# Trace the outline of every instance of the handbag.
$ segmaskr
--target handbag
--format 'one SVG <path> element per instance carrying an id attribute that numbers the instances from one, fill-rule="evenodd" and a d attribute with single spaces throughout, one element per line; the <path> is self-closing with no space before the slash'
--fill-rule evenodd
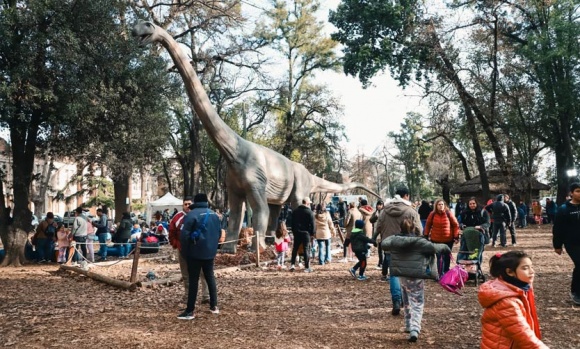
<path id="1" fill-rule="evenodd" d="M 440 278 L 439 283 L 444 289 L 452 293 L 459 295 L 463 295 L 460 291 L 464 286 L 466 281 L 468 280 L 468 272 L 460 265 L 457 265 L 448 271 Z"/>

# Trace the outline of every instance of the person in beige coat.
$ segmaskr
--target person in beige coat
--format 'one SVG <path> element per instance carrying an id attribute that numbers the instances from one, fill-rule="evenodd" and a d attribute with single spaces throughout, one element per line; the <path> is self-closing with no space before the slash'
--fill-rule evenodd
<path id="1" fill-rule="evenodd" d="M 355 202 L 349 203 L 349 208 L 345 225 L 346 235 L 344 243 L 343 252 L 343 258 L 340 262 L 347 262 L 347 252 L 348 250 L 351 261 L 353 259 L 352 256 L 353 255 L 352 250 L 349 251 L 350 239 L 352 230 L 354 228 L 354 224 L 356 220 L 362 220 L 362 215 L 360 211 L 356 207 Z"/>
<path id="2" fill-rule="evenodd" d="M 321 204 L 316 205 L 315 224 L 315 236 L 317 240 L 318 244 L 319 265 L 327 264 L 331 262 L 331 239 L 334 234 L 334 228 L 330 214 Z M 322 246 L 325 245 L 325 248 Z"/>

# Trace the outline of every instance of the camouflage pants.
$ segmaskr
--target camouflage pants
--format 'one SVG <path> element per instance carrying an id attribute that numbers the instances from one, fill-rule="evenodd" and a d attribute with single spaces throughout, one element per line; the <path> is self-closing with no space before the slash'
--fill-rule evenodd
<path id="1" fill-rule="evenodd" d="M 421 324 L 424 306 L 424 280 L 422 279 L 399 277 L 402 291 L 402 297 L 406 330 L 420 332 L 421 328 Z"/>

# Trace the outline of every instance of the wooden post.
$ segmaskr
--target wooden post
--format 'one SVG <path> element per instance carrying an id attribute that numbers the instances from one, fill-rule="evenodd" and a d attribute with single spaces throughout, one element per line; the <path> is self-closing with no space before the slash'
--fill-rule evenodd
<path id="1" fill-rule="evenodd" d="M 256 231 L 256 266 L 259 267 L 260 259 L 260 246 L 261 248 L 260 240 L 259 231 Z"/>
<path id="2" fill-rule="evenodd" d="M 138 241 L 135 247 L 134 255 L 133 257 L 133 261 L 130 279 L 130 283 L 134 284 L 136 281 L 138 266 L 138 265 L 140 254 L 141 241 Z"/>

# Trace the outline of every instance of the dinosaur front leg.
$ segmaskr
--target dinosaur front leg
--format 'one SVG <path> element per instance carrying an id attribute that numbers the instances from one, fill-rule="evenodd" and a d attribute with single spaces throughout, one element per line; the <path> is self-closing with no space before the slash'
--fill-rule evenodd
<path id="1" fill-rule="evenodd" d="M 270 210 L 267 202 L 266 193 L 265 189 L 261 188 L 256 188 L 247 193 L 249 202 L 253 210 L 252 224 L 254 231 L 254 233 L 259 232 L 260 237 L 260 241 L 258 242 L 255 235 L 252 241 L 252 249 L 259 243 L 261 247 L 265 247 L 264 238 L 267 228 Z"/>
<path id="2" fill-rule="evenodd" d="M 245 207 L 245 197 L 239 195 L 232 190 L 228 190 L 228 194 L 230 209 L 230 213 L 228 226 L 226 240 L 231 242 L 222 245 L 221 251 L 227 253 L 236 253 L 236 247 L 238 243 L 239 235 L 242 227 L 243 215 Z"/>
<path id="3" fill-rule="evenodd" d="M 269 217 L 267 230 L 266 235 L 271 237 L 278 227 L 278 222 L 281 210 L 282 205 L 269 204 Z"/>

